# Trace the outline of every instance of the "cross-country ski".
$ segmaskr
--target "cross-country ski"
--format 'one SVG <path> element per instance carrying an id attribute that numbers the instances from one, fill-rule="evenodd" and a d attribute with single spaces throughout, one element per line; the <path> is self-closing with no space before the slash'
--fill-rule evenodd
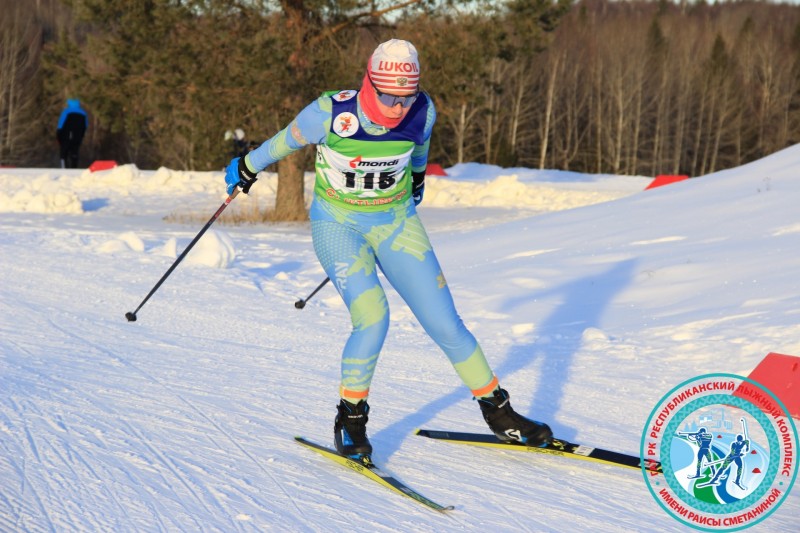
<path id="1" fill-rule="evenodd" d="M 415 434 L 428 438 L 456 443 L 513 451 L 531 452 L 577 459 L 609 465 L 638 469 L 644 469 L 658 473 L 662 472 L 661 462 L 645 460 L 635 456 L 569 442 L 555 438 L 545 445 L 538 447 L 528 446 L 512 441 L 502 441 L 495 436 L 486 434 L 418 429 Z"/>
<path id="2" fill-rule="evenodd" d="M 453 510 L 454 506 L 444 506 L 429 499 L 374 464 L 371 459 L 367 457 L 362 460 L 353 459 L 344 456 L 332 449 L 299 436 L 294 439 L 302 445 L 311 449 L 325 457 L 356 472 L 377 483 L 397 493 L 412 499 L 431 509 L 441 512 Z"/>

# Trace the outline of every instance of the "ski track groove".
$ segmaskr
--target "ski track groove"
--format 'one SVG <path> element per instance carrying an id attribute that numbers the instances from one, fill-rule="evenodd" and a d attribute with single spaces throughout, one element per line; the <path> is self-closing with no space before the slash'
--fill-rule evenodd
<path id="1" fill-rule="evenodd" d="M 175 478 L 201 506 L 210 516 L 215 514 L 206 501 L 193 486 L 188 477 L 172 459 L 139 430 L 122 417 L 117 411 L 111 410 L 122 424 L 128 428 L 129 433 L 141 442 L 146 448 Z M 106 349 L 64 328 L 50 320 L 52 327 L 77 340 L 90 346 L 102 354 L 128 367 L 165 390 L 170 391 L 150 375 L 129 362 Z M 217 509 L 228 511 L 206 486 L 200 489 L 211 498 Z M 186 509 L 186 515 L 192 519 L 196 527 L 201 531 L 206 530 L 202 523 L 197 522 L 190 509 Z M 168 488 L 172 483 L 162 473 L 158 474 Z"/>
<path id="2" fill-rule="evenodd" d="M 31 480 L 28 474 L 27 461 L 24 451 L 20 454 L 21 460 L 21 464 L 13 462 L 12 465 L 18 473 L 20 480 L 20 501 L 17 509 L 17 526 L 24 518 L 24 511 L 23 507 L 25 503 L 24 493 L 29 493 L 35 502 L 36 506 L 47 524 L 49 531 L 55 531 L 55 526 L 44 502 L 35 485 Z M 13 412 L 17 413 L 20 421 L 23 426 L 24 439 L 28 444 L 28 450 L 36 459 L 37 463 L 41 461 L 39 451 L 30 429 L 28 418 L 23 413 L 24 409 L 20 404 L 9 398 L 10 406 Z"/>
<path id="3" fill-rule="evenodd" d="M 73 465 L 80 462 L 97 481 L 102 479 L 78 451 L 70 445 L 68 439 L 62 439 L 63 451 L 54 446 L 55 439 L 44 439 L 47 448 L 42 448 L 37 442 L 29 422 L 32 418 L 30 413 L 34 411 L 38 420 L 48 426 L 52 430 L 73 436 L 59 414 L 55 421 L 41 412 L 34 403 L 23 405 L 15 402 L 11 394 L 8 394 L 8 401 L 13 411 L 17 413 L 28 445 L 28 450 L 36 459 L 37 464 L 50 464 L 55 471 L 51 470 L 47 477 L 49 483 L 46 487 L 51 488 L 56 481 L 57 469 L 52 459 L 43 461 L 48 451 L 60 460 L 60 464 L 70 471 L 73 479 L 81 479 Z M 16 511 L 17 520 L 14 530 L 24 530 L 21 522 L 24 518 L 22 508 L 26 490 L 30 492 L 37 502 L 51 530 L 56 530 L 55 525 L 39 492 L 28 474 L 23 454 L 23 467 L 12 463 L 19 474 L 21 480 L 20 495 L 22 499 Z M 23 367 L 21 371 L 32 374 L 34 382 L 41 386 L 44 382 L 49 382 L 65 390 L 73 401 L 78 392 L 75 388 L 50 374 L 38 372 L 29 367 Z M 126 508 L 109 488 L 103 486 L 101 490 L 121 512 L 123 516 L 129 517 Z M 58 502 L 65 515 L 73 516 L 69 523 L 78 524 L 85 520 L 84 514 L 90 511 L 84 510 L 83 516 L 76 516 L 59 497 Z M 13 340 L 5 340 L 20 353 L 27 355 L 29 359 L 35 361 L 38 355 Z M 67 494 L 76 489 L 68 482 L 59 486 Z M 93 487 L 85 492 L 91 496 L 96 488 Z M 4 498 L 9 504 L 11 509 L 10 499 Z"/>
<path id="4" fill-rule="evenodd" d="M 17 468 L 22 482 L 20 489 L 20 494 L 21 500 L 18 515 L 18 523 L 22 520 L 24 516 L 22 508 L 24 501 L 23 495 L 28 491 L 35 501 L 38 508 L 47 525 L 47 530 L 54 532 L 56 531 L 53 521 L 41 497 L 34 484 L 30 480 L 27 474 L 27 461 L 23 457 L 21 467 Z"/>
<path id="5" fill-rule="evenodd" d="M 225 430 L 198 407 L 178 393 L 168 387 L 153 376 L 119 355 L 64 328 L 50 320 L 52 326 L 77 340 L 90 346 L 107 357 L 126 366 L 141 375 L 146 379 L 177 399 L 213 427 L 246 457 L 271 479 L 274 484 L 281 491 L 297 512 L 297 517 L 303 517 L 303 512 L 294 499 L 268 469 L 242 446 Z M 208 510 L 206 503 L 192 488 L 186 479 L 186 475 L 179 472 L 179 467 L 170 460 L 154 447 L 151 442 L 140 433 L 138 435 L 153 453 L 159 456 L 160 460 L 165 464 L 194 497 L 199 502 Z M 205 489 L 217 505 L 217 509 L 224 510 L 230 519 L 237 515 L 228 509 L 214 496 L 212 491 Z M 205 434 L 210 441 L 221 449 L 212 435 Z M 234 520 L 232 523 L 236 529 L 241 530 L 241 525 Z M 124 423 L 133 431 L 137 431 L 126 422 Z M 261 510 L 266 511 L 262 506 Z"/>
<path id="6" fill-rule="evenodd" d="M 299 516 L 303 515 L 302 511 L 299 507 L 296 502 L 280 483 L 275 479 L 274 475 L 257 460 L 226 431 L 193 403 L 166 386 L 154 377 L 119 356 L 114 356 L 121 362 L 141 374 L 176 398 L 202 418 L 222 435 L 246 457 L 270 478 L 273 482 L 283 493 L 296 510 Z M 206 435 L 212 443 L 222 449 L 222 448 L 211 435 Z"/>
<path id="7" fill-rule="evenodd" d="M 501 502 L 496 506 L 503 511 L 502 512 L 506 517 L 510 519 L 512 523 L 516 525 L 519 531 L 526 531 L 529 527 L 522 523 L 516 515 L 507 509 L 506 505 Z"/>
<path id="8" fill-rule="evenodd" d="M 25 461 L 23 458 L 23 466 L 15 465 L 17 471 L 18 471 L 22 481 L 22 486 L 20 489 L 20 494 L 23 500 L 20 505 L 20 509 L 26 499 L 22 496 L 28 491 L 35 500 L 47 524 L 49 531 L 58 531 L 42 498 L 37 490 L 36 485 L 26 473 Z M 18 413 L 30 452 L 36 459 L 37 464 L 45 465 L 41 458 L 43 457 L 30 429 L 28 421 L 30 419 L 30 415 L 25 416 L 26 408 L 15 403 L 10 397 L 9 401 L 12 405 L 14 411 Z M 72 401 L 75 402 L 74 397 L 80 393 L 68 384 L 56 379 L 51 375 L 39 372 L 32 368 L 24 368 L 23 370 L 35 374 L 36 381 L 44 380 L 58 385 L 66 390 L 73 397 Z M 161 517 L 170 515 L 170 510 L 166 508 L 158 509 L 152 505 L 151 501 L 143 502 L 152 513 L 152 517 L 158 521 L 161 526 L 161 531 L 167 531 L 171 528 L 163 521 Z M 112 525 L 103 526 L 101 522 L 86 520 L 87 516 L 83 515 L 70 523 L 75 524 L 83 523 L 91 530 L 104 530 Z M 121 422 L 127 426 L 134 436 L 138 436 L 141 442 L 148 445 L 142 434 L 137 432 L 113 409 L 109 409 L 109 405 L 107 403 L 103 406 Z M 83 342 L 87 344 L 93 344 L 58 325 L 51 319 L 47 319 L 51 327 L 66 335 Z M 132 487 L 147 486 L 144 480 L 138 479 L 131 470 L 125 470 L 125 474 L 132 482 Z M 63 465 L 68 468 L 74 473 L 77 473 L 64 457 L 55 447 L 51 445 L 52 449 L 57 456 L 62 459 Z M 125 509 L 126 505 L 124 504 L 113 495 L 113 491 L 107 489 L 105 491 L 119 508 Z M 19 522 L 24 520 L 23 510 L 18 511 L 17 526 L 16 530 L 26 530 L 24 525 Z M 64 427 L 57 427 L 39 412 L 39 417 L 52 428 L 64 432 Z M 48 476 L 45 487 L 50 489 L 55 480 L 53 476 Z M 63 503 L 59 498 L 58 502 L 62 507 L 64 514 L 69 515 L 71 514 L 67 508 L 63 507 Z M 94 487 L 87 487 L 86 494 L 90 496 L 95 493 Z M 156 452 L 154 447 L 150 446 L 151 452 L 163 460 L 163 455 L 160 455 Z M 25 349 L 21 350 L 34 358 L 39 356 Z M 76 490 L 74 486 L 66 487 L 66 493 Z M 187 509 L 187 515 L 191 516 L 191 510 Z M 69 445 L 62 440 L 65 447 Z M 78 475 L 74 479 L 81 479 Z M 113 479 L 113 473 L 109 472 L 111 476 Z M 125 516 L 129 516 L 126 510 Z M 163 476 L 161 478 L 168 482 Z M 176 476 L 180 475 L 176 471 Z M 171 466 L 166 464 L 167 468 Z"/>
<path id="9" fill-rule="evenodd" d="M 179 467 L 163 452 L 154 445 L 151 440 L 135 427 L 125 420 L 120 418 L 119 422 L 129 429 L 130 434 L 137 438 L 145 447 L 174 477 L 203 508 L 209 514 L 214 514 L 200 494 L 196 491 L 188 480 L 186 475 L 179 471 Z M 196 518 L 192 516 L 189 509 L 185 509 L 187 514 L 194 523 L 198 530 L 203 531 L 205 530 L 202 523 L 197 522 Z M 166 486 L 171 488 L 172 482 L 159 471 L 159 476 L 164 482 Z"/>
<path id="10" fill-rule="evenodd" d="M 90 346 L 111 360 L 129 368 L 175 397 L 209 424 L 272 480 L 295 510 L 298 517 L 303 517 L 303 512 L 285 488 L 275 479 L 274 475 L 217 423 L 190 401 L 171 390 L 153 376 L 118 355 L 57 323 L 53 318 L 43 317 L 32 306 L 26 306 L 27 322 L 38 331 L 46 331 L 41 326 L 45 323 L 54 330 L 76 341 L 79 347 Z M 155 446 L 153 442 L 121 417 L 108 403 L 104 402 L 102 407 L 124 424 L 128 433 L 138 439 L 175 477 L 204 509 L 214 516 L 208 505 L 178 464 Z M 22 480 L 21 493 L 30 492 L 47 522 L 49 531 L 56 531 L 55 525 L 47 512 L 45 503 L 36 488 L 36 484 L 26 473 L 25 463 L 14 465 Z M 66 383 L 27 365 L 20 370 L 34 375 L 34 382 L 43 378 L 57 386 L 52 389 L 63 389 L 74 395 L 81 395 L 88 399 L 84 392 L 80 393 Z M 163 532 L 171 529 L 161 518 L 173 514 L 168 509 L 142 498 L 139 504 L 147 507 Z M 29 449 L 38 464 L 42 464 L 42 455 L 20 407 L 16 406 L 15 410 L 25 425 L 24 432 Z M 240 522 L 233 518 L 239 514 L 231 512 L 214 495 L 213 491 L 205 488 L 204 493 L 210 495 L 217 510 L 222 510 L 232 528 L 241 531 L 247 522 Z M 42 354 L 34 352 L 7 338 L 2 342 L 12 347 L 9 353 L 27 354 L 32 361 L 42 360 Z M 258 499 L 235 484 L 231 487 L 237 494 L 260 510 L 270 513 Z M 16 522 L 13 530 L 23 529 L 25 498 L 21 498 L 15 513 Z M 123 510 L 122 516 L 130 517 L 125 504 L 114 496 L 114 491 L 104 487 L 104 491 L 116 508 Z M 61 454 L 53 447 L 55 454 L 73 474 L 77 473 L 66 457 L 75 457 L 68 448 Z M 124 475 L 137 487 L 147 486 L 146 482 L 129 469 L 125 469 Z M 53 429 L 62 432 L 66 430 L 62 421 L 53 421 L 42 415 L 41 419 Z M 81 457 L 81 461 L 95 478 L 99 478 L 97 471 L 89 467 L 89 462 Z M 223 449 L 212 435 L 204 435 L 218 448 Z M 73 519 L 72 524 L 86 523 L 86 516 L 81 516 L 77 521 Z M 94 494 L 95 487 L 87 487 L 87 494 Z M 70 351 L 70 346 L 62 346 L 60 350 Z M 195 526 L 204 531 L 204 526 L 195 522 Z M 63 508 L 65 516 L 71 514 L 68 509 Z M 185 508 L 188 517 L 192 514 L 191 509 Z M 169 485 L 169 480 L 162 475 L 161 479 Z M 103 528 L 97 521 L 92 527 Z M 68 487 L 68 491 L 74 491 L 76 487 Z M 21 309 L 15 308 L 18 315 Z M 97 402 L 89 401 L 92 406 Z"/>

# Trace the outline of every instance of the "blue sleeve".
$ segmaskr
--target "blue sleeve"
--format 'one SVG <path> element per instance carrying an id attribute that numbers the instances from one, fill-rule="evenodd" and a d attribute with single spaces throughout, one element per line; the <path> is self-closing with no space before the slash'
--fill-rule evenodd
<path id="1" fill-rule="evenodd" d="M 246 156 L 245 162 L 252 172 L 258 172 L 294 152 L 309 144 L 320 144 L 325 141 L 330 124 L 332 109 L 330 97 L 322 96 L 307 106 L 291 121 L 289 125 Z"/>
<path id="2" fill-rule="evenodd" d="M 426 167 L 430 144 L 430 139 L 436 119 L 436 111 L 432 100 L 428 96 L 429 102 L 427 113 L 427 118 L 423 136 L 425 140 L 423 144 L 415 145 L 411 155 L 411 167 L 413 172 L 419 172 L 424 171 Z"/>
<path id="3" fill-rule="evenodd" d="M 66 119 L 68 113 L 68 109 L 64 109 L 61 113 L 59 119 L 57 128 L 58 130 L 62 129 L 64 123 Z"/>

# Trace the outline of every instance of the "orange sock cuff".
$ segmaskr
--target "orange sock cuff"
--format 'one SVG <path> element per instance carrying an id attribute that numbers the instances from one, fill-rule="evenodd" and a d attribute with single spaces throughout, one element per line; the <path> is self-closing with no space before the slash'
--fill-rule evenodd
<path id="1" fill-rule="evenodd" d="M 478 389 L 474 389 L 471 391 L 474 397 L 479 398 L 484 397 L 491 396 L 495 389 L 499 388 L 499 381 L 497 377 L 493 375 L 493 378 L 489 384 L 484 387 Z"/>
<path id="2" fill-rule="evenodd" d="M 356 391 L 347 389 L 343 387 L 340 387 L 340 396 L 351 403 L 356 404 L 361 400 L 366 399 L 369 394 L 369 389 L 361 391 Z"/>

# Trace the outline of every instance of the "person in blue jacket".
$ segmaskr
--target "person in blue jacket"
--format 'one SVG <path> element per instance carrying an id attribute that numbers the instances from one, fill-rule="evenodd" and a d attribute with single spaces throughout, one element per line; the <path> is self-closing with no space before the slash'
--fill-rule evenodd
<path id="1" fill-rule="evenodd" d="M 60 147 L 60 152 L 61 168 L 77 168 L 79 159 L 79 150 L 83 139 L 88 127 L 88 118 L 78 99 L 68 99 L 65 107 L 60 115 L 57 128 L 57 137 Z"/>
<path id="2" fill-rule="evenodd" d="M 247 193 L 261 170 L 307 145 L 316 144 L 316 181 L 310 214 L 313 245 L 320 263 L 342 297 L 350 313 L 352 330 L 342 352 L 339 402 L 334 423 L 334 441 L 338 453 L 356 459 L 367 460 L 373 450 L 365 432 L 369 409 L 367 400 L 377 361 L 389 328 L 389 311 L 387 299 L 378 277 L 378 268 L 403 298 L 430 337 L 438 344 L 478 403 L 486 422 L 499 439 L 539 446 L 547 443 L 553 434 L 547 424 L 527 419 L 512 410 L 508 395 L 490 367 L 481 348 L 456 311 L 452 295 L 416 208 L 422 198 L 431 133 L 437 116 L 432 99 L 420 87 L 420 71 L 417 50 L 409 41 L 393 39 L 379 45 L 370 58 L 360 88 L 325 92 L 306 107 L 280 132 L 244 157 L 233 158 L 226 171 L 227 190 L 230 195 L 237 186 Z"/>

